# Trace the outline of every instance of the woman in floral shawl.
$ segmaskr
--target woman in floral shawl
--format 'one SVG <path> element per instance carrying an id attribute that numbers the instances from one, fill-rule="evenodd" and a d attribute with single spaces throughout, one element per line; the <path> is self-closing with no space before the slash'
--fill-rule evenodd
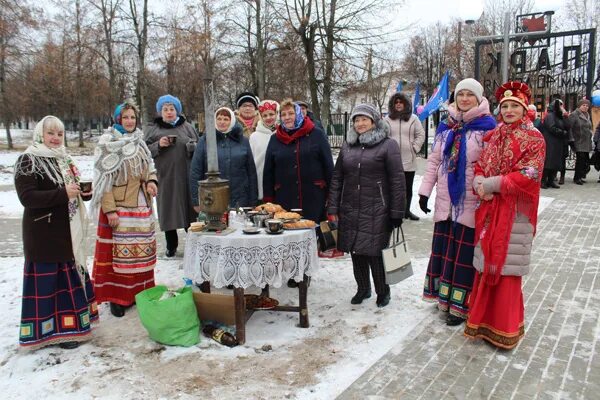
<path id="1" fill-rule="evenodd" d="M 507 82 L 497 90 L 496 97 L 499 101 L 502 123 L 485 137 L 486 145 L 475 168 L 473 187 L 481 202 L 476 212 L 476 245 L 473 265 L 478 271 L 470 301 L 470 310 L 464 335 L 471 338 L 481 338 L 499 347 L 509 349 L 515 347 L 524 333 L 524 308 L 521 284 L 522 276 L 528 273 L 532 241 L 536 230 L 541 178 L 544 166 L 545 152 L 545 139 L 527 117 L 526 113 L 531 93 L 527 85 L 520 82 Z"/>
<path id="2" fill-rule="evenodd" d="M 87 221 L 81 195 L 90 195 L 90 193 L 81 193 L 79 187 L 80 174 L 64 145 L 64 124 L 55 116 L 46 116 L 35 126 L 33 142 L 19 158 L 15 166 L 15 185 L 19 199 L 24 207 L 22 226 L 25 263 L 23 279 L 22 311 L 20 329 L 20 345 L 30 349 L 56 344 L 69 349 L 77 347 L 79 343 L 90 338 L 91 328 L 90 323 L 98 318 L 98 314 L 94 294 L 86 266 L 86 247 L 85 242 Z"/>
<path id="3" fill-rule="evenodd" d="M 95 150 L 94 177 L 94 194 L 91 202 L 90 215 L 94 216 L 99 215 L 93 274 L 94 286 L 98 302 L 110 302 L 111 313 L 117 317 L 122 317 L 127 307 L 133 305 L 136 294 L 143 290 L 154 286 L 154 269 L 156 262 L 155 220 L 152 209 L 152 199 L 157 193 L 157 180 L 156 171 L 151 154 L 145 142 L 142 131 L 137 128 L 139 110 L 132 101 L 126 101 L 115 108 L 114 119 L 115 123 L 110 133 L 101 136 Z"/>

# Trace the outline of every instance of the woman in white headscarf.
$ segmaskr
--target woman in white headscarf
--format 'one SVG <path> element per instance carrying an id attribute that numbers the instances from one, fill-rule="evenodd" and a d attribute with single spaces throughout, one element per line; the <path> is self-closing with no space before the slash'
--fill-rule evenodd
<path id="1" fill-rule="evenodd" d="M 72 159 L 66 152 L 64 144 L 64 124 L 55 116 L 46 116 L 35 126 L 33 142 L 19 158 L 15 166 L 15 185 L 19 199 L 24 207 L 22 226 L 25 263 L 24 269 L 22 307 L 20 330 L 20 345 L 32 349 L 55 344 L 68 349 L 76 348 L 81 341 L 88 340 L 91 332 L 91 322 L 99 318 L 93 290 L 86 267 L 85 241 L 87 221 L 81 195 L 90 195 L 91 193 L 81 193 L 79 187 L 80 174 Z"/>

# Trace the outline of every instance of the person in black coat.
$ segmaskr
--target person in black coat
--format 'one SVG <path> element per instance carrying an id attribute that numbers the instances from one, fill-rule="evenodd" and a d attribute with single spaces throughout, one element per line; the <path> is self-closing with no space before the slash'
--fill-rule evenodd
<path id="1" fill-rule="evenodd" d="M 357 292 L 351 300 L 351 304 L 360 304 L 365 299 L 371 296 L 369 268 L 372 274 L 377 297 L 377 307 L 385 307 L 390 302 L 390 288 L 385 282 L 385 273 L 381 251 L 388 246 L 391 230 L 402 225 L 406 204 L 406 186 L 400 149 L 398 143 L 389 137 L 390 127 L 387 121 L 381 119 L 378 111 L 370 105 L 362 104 L 354 108 L 351 115 L 353 125 L 348 131 L 346 140 L 337 159 L 329 195 L 328 209 L 329 219 L 339 221 L 337 246 L 339 250 L 351 253 L 354 273 L 358 288 Z"/>
<path id="2" fill-rule="evenodd" d="M 325 210 L 327 195 L 333 171 L 333 160 L 329 143 L 323 131 L 317 128 L 309 117 L 303 115 L 298 105 L 293 103 L 291 99 L 285 99 L 280 105 L 280 113 L 281 123 L 268 143 L 265 159 L 263 181 L 263 200 L 277 203 L 287 210 L 296 209 L 303 209 L 303 218 L 312 220 L 318 223 L 326 219 Z"/>
<path id="3" fill-rule="evenodd" d="M 562 107 L 562 100 L 556 99 L 552 105 L 548 108 L 548 112 L 541 126 L 541 133 L 543 134 L 546 144 L 546 155 L 542 180 L 542 188 L 560 188 L 555 181 L 557 172 L 563 170 L 564 158 L 564 146 L 567 145 L 569 135 L 567 122 L 564 116 L 564 111 Z"/>
<path id="4" fill-rule="evenodd" d="M 233 208 L 244 207 L 254 207 L 257 203 L 258 189 L 256 169 L 249 141 L 243 134 L 243 127 L 236 121 L 234 112 L 226 107 L 221 107 L 215 113 L 218 165 L 221 178 L 229 180 L 230 195 L 229 206 Z M 200 213 L 198 194 L 198 181 L 206 179 L 207 166 L 206 143 L 206 135 L 203 135 L 198 142 L 191 164 L 189 182 L 194 209 Z"/>

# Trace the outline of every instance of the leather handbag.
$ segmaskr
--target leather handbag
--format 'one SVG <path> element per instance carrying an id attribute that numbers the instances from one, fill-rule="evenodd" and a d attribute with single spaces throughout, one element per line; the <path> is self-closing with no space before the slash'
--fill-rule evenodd
<path id="1" fill-rule="evenodd" d="M 329 221 L 323 221 L 319 223 L 319 228 L 317 230 L 319 249 L 322 252 L 336 248 L 337 244 L 337 223 Z"/>
<path id="2" fill-rule="evenodd" d="M 413 270 L 411 262 L 411 258 L 402 228 L 401 226 L 393 230 L 389 246 L 382 250 L 383 261 L 386 277 L 386 283 L 389 285 L 398 283 L 408 278 L 413 275 Z"/>

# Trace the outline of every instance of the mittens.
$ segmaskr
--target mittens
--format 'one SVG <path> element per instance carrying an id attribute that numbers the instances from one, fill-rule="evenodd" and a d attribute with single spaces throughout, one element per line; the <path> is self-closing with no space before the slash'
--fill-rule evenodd
<path id="1" fill-rule="evenodd" d="M 419 200 L 419 205 L 422 211 L 426 214 L 430 212 L 432 211 L 427 207 L 428 199 L 429 199 L 428 197 L 423 195 L 419 195 L 420 199 Z"/>

